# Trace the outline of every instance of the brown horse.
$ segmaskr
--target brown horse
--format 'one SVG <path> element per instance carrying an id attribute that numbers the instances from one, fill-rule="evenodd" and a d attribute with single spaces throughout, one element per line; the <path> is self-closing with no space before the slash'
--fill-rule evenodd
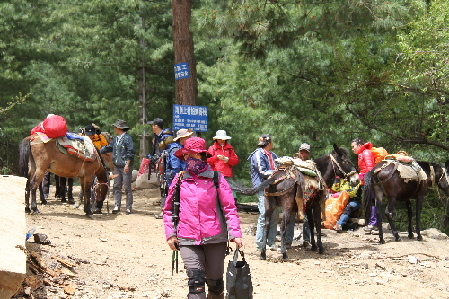
<path id="1" fill-rule="evenodd" d="M 22 176 L 29 178 L 26 185 L 25 202 L 25 212 L 34 214 L 39 213 L 36 201 L 36 192 L 41 182 L 46 171 L 52 172 L 60 176 L 71 178 L 79 177 L 83 192 L 84 206 L 84 212 L 88 215 L 92 215 L 90 200 L 91 196 L 91 187 L 94 176 L 97 176 L 99 183 L 95 187 L 95 192 L 99 194 L 99 199 L 102 203 L 106 197 L 108 190 L 108 179 L 107 174 L 97 153 L 92 161 L 85 161 L 72 155 L 64 154 L 58 149 L 57 140 L 53 138 L 45 144 L 38 135 L 35 135 L 24 138 L 20 146 L 20 168 Z M 31 210 L 30 207 L 30 194 L 31 196 Z"/>
<path id="2" fill-rule="evenodd" d="M 393 236 L 397 242 L 401 240 L 393 219 L 393 214 L 395 207 L 397 201 L 404 201 L 406 205 L 408 214 L 408 239 L 414 239 L 412 223 L 413 211 L 412 213 L 411 198 L 416 199 L 416 225 L 417 241 L 423 240 L 420 230 L 420 221 L 423 202 L 427 194 L 428 188 L 436 185 L 441 189 L 449 196 L 449 182 L 446 168 L 437 163 L 417 162 L 421 168 L 427 174 L 427 180 L 410 180 L 406 181 L 400 177 L 398 169 L 398 162 L 390 163 L 383 161 L 376 164 L 374 168 L 365 176 L 365 202 L 368 207 L 371 206 L 373 198 L 372 194 L 374 194 L 377 213 L 379 232 L 379 243 L 384 244 L 382 224 L 382 202 L 384 195 L 388 201 L 385 213 L 391 228 Z M 366 216 L 368 219 L 369 212 Z"/>

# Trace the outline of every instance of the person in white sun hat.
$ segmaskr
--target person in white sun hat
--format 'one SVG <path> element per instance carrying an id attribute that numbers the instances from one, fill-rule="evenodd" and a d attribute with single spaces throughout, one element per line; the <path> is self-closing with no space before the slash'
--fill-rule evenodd
<path id="1" fill-rule="evenodd" d="M 232 167 L 239 163 L 239 159 L 233 147 L 228 142 L 232 137 L 227 135 L 225 130 L 218 130 L 213 138 L 215 142 L 208 148 L 208 153 L 212 156 L 206 160 L 211 166 L 214 171 L 220 171 L 231 186 L 233 174 Z"/>

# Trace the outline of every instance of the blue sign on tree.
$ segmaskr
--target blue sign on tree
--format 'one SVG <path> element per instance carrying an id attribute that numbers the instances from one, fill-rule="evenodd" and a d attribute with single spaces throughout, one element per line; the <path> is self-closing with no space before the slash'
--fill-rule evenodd
<path id="1" fill-rule="evenodd" d="M 202 132 L 207 132 L 207 125 L 208 117 L 207 119 L 208 108 L 200 106 L 178 105 L 174 104 L 173 107 L 173 129 L 177 130 L 185 128 L 191 129 L 195 131 Z"/>
<path id="2" fill-rule="evenodd" d="M 175 78 L 175 80 L 179 80 L 185 78 L 189 78 L 190 76 L 190 71 L 188 62 L 186 62 L 184 63 L 175 64 L 174 66 Z"/>

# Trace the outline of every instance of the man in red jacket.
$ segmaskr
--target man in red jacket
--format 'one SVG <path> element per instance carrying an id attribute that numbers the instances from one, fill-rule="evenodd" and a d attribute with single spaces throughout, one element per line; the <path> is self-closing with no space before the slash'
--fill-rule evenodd
<path id="1" fill-rule="evenodd" d="M 232 146 L 226 142 L 233 137 L 227 136 L 227 135 L 225 130 L 218 130 L 213 138 L 216 141 L 208 148 L 208 153 L 212 156 L 206 160 L 211 166 L 214 171 L 220 171 L 228 182 L 231 185 L 233 174 L 232 167 L 238 164 L 239 159 Z"/>

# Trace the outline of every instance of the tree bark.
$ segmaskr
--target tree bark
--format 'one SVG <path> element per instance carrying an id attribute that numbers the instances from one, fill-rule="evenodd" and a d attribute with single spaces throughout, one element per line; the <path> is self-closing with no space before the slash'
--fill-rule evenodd
<path id="1" fill-rule="evenodd" d="M 194 55 L 193 35 L 190 30 L 191 9 L 192 5 L 191 0 L 172 0 L 172 25 L 173 35 L 174 57 L 174 64 L 176 64 L 188 62 L 190 69 L 190 77 L 176 80 L 176 89 L 175 93 L 176 99 L 176 104 L 183 105 L 189 105 L 196 106 L 198 97 L 198 87 L 196 67 L 196 63 Z"/>

